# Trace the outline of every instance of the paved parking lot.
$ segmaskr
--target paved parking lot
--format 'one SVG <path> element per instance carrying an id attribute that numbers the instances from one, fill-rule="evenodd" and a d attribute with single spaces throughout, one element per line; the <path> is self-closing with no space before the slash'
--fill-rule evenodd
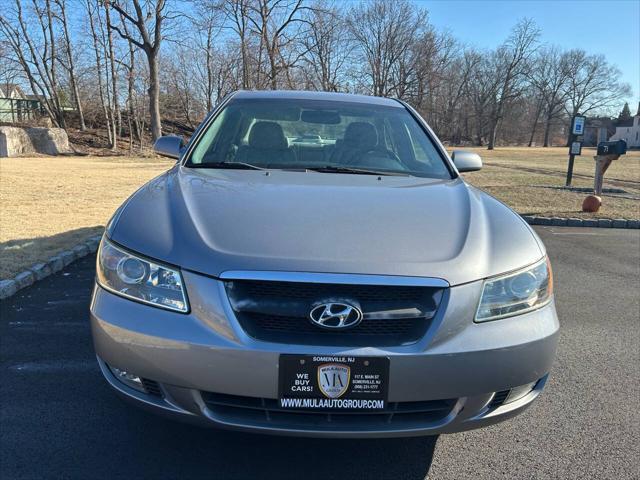
<path id="1" fill-rule="evenodd" d="M 0 479 L 76 478 L 80 479 L 125 478 L 175 479 L 316 478 L 454 479 L 469 478 L 639 478 L 640 443 L 640 232 L 627 230 L 544 228 L 538 230 L 549 250 L 556 276 L 556 300 L 562 327 L 559 354 L 546 391 L 526 413 L 512 421 L 481 430 L 432 438 L 388 440 L 325 440 L 270 437 L 202 429 L 166 421 L 123 404 L 100 377 L 93 353 L 87 316 L 88 304 L 93 281 L 93 258 L 86 258 L 2 303 L 0 325 Z"/>

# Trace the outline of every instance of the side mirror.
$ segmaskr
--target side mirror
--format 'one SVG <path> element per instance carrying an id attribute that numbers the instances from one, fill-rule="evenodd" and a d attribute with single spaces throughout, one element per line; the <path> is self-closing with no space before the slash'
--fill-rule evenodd
<path id="1" fill-rule="evenodd" d="M 162 136 L 156 140 L 153 149 L 156 154 L 176 159 L 179 159 L 183 149 L 184 145 L 184 141 L 181 137 L 177 136 Z"/>
<path id="2" fill-rule="evenodd" d="M 460 173 L 464 172 L 468 172 L 480 170 L 482 167 L 482 160 L 480 156 L 476 153 L 468 151 L 460 150 L 452 151 L 451 158 L 455 165 L 457 169 Z"/>

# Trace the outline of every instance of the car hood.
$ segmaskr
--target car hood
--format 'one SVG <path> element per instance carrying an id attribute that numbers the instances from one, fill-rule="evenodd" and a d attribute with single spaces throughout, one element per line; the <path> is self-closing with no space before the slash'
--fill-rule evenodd
<path id="1" fill-rule="evenodd" d="M 217 276 L 226 271 L 243 270 L 339 273 L 439 277 L 454 285 L 469 282 L 519 268 L 539 260 L 544 252 L 536 236 L 521 218 L 492 197 L 468 185 L 461 179 L 441 180 L 412 177 L 333 174 L 311 172 L 193 169 L 177 166 L 143 186 L 121 207 L 108 227 L 107 235 L 122 246 L 152 258 L 208 275 Z"/>

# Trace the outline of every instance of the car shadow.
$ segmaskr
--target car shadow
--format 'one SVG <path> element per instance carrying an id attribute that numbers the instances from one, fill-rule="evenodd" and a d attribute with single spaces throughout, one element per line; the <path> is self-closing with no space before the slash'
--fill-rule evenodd
<path id="1" fill-rule="evenodd" d="M 79 228 L 47 236 L 16 239 L 0 242 L 0 279 L 9 278 L 39 262 L 46 262 L 51 257 L 63 251 L 71 248 L 93 236 L 101 234 L 104 230 L 104 226 L 96 225 L 97 226 Z"/>
<path id="2" fill-rule="evenodd" d="M 163 472 L 171 479 L 174 475 L 192 479 L 210 478 L 229 479 L 261 478 L 314 480 L 371 478 L 384 479 L 424 479 L 431 465 L 438 436 L 428 437 L 382 439 L 331 439 L 284 437 L 201 428 L 174 422 L 145 412 L 138 412 L 128 405 L 124 405 L 132 419 L 131 425 L 137 423 L 135 438 L 129 438 L 128 445 L 139 445 L 141 449 L 136 456 L 143 459 L 153 452 L 153 459 L 128 465 L 127 471 L 132 477 L 159 478 Z"/>

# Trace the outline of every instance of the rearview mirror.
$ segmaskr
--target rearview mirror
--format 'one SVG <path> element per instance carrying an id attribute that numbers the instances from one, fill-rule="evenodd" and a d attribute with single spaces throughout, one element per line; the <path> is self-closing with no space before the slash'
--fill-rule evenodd
<path id="1" fill-rule="evenodd" d="M 339 113 L 334 111 L 320 110 L 304 110 L 301 115 L 301 120 L 306 123 L 319 124 L 336 125 L 341 123 L 341 117 Z"/>
<path id="2" fill-rule="evenodd" d="M 468 172 L 480 170 L 482 167 L 482 162 L 481 158 L 477 153 L 469 151 L 460 150 L 452 151 L 451 158 L 457 169 L 460 173 L 464 172 Z"/>
<path id="3" fill-rule="evenodd" d="M 175 159 L 179 159 L 183 149 L 184 145 L 184 141 L 181 137 L 177 136 L 162 136 L 156 140 L 153 149 L 156 154 Z"/>

